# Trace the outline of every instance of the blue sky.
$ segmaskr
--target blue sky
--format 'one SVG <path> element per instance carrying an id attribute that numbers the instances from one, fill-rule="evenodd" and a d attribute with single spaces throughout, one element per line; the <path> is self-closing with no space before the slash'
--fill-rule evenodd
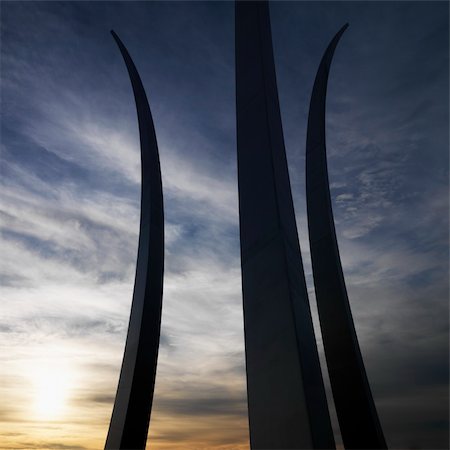
<path id="1" fill-rule="evenodd" d="M 232 2 L 1 2 L 1 268 L 0 439 L 4 448 L 99 448 L 103 447 L 118 379 L 131 300 L 138 238 L 140 178 L 139 141 L 134 101 L 126 69 L 109 31 L 113 28 L 127 46 L 142 77 L 153 114 L 161 158 L 166 220 L 166 261 L 161 346 L 149 442 L 156 448 L 244 448 L 248 446 L 242 307 L 238 231 L 234 65 L 234 7 Z M 448 444 L 448 233 L 449 9 L 447 2 L 275 2 L 271 4 L 272 33 L 285 140 L 301 245 L 320 352 L 323 353 L 317 318 L 308 247 L 305 195 L 304 158 L 309 97 L 317 68 L 329 40 L 346 21 L 351 25 L 338 46 L 331 70 L 327 106 L 327 149 L 333 205 L 341 256 L 355 324 L 371 386 L 388 445 L 393 448 L 445 448 Z M 53 409 L 41 403 L 54 395 Z M 340 440 L 330 397 L 336 435 Z"/>

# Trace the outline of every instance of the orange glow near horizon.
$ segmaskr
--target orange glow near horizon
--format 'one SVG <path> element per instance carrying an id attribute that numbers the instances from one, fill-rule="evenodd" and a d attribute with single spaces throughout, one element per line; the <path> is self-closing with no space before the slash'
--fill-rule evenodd
<path id="1" fill-rule="evenodd" d="M 20 357 L 9 361 L 4 370 L 5 383 L 0 389 L 3 402 L 3 410 L 7 413 L 0 422 L 1 448 L 8 449 L 56 448 L 85 449 L 100 449 L 104 446 L 113 404 L 113 399 L 120 367 L 120 357 L 115 361 L 114 376 L 110 375 L 111 366 L 99 362 L 99 367 L 84 362 L 86 348 L 47 342 L 29 348 L 33 357 L 25 360 Z M 167 412 L 161 405 L 161 399 L 174 393 L 167 384 L 168 380 L 162 377 L 155 391 L 155 399 L 149 431 L 148 446 L 156 450 L 175 449 L 194 449 L 243 450 L 249 448 L 247 418 L 241 414 L 208 414 L 204 412 L 195 414 Z M 180 401 L 185 401 L 185 397 L 180 397 Z M 239 385 L 234 387 L 240 392 Z"/>

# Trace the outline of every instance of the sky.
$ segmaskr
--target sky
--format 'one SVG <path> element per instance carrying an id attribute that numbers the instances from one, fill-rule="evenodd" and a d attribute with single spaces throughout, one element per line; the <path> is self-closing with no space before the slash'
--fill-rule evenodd
<path id="1" fill-rule="evenodd" d="M 114 28 L 129 50 L 144 83 L 154 119 L 161 161 L 165 210 L 165 269 L 161 341 L 148 443 L 153 449 L 247 449 L 249 445 L 246 393 L 237 193 L 234 65 L 234 4 L 230 2 L 1 2 L 1 181 L 0 448 L 100 449 L 104 446 L 122 359 L 131 302 L 138 241 L 140 197 L 139 138 L 134 100 L 125 65 L 109 31 Z M 315 73 L 328 42 L 345 22 L 350 24 L 337 49 L 329 78 L 326 125 L 329 173 L 338 242 L 357 334 L 380 420 L 390 449 L 448 448 L 449 203 L 449 6 L 447 2 L 317 2 L 271 2 L 272 34 L 285 141 L 298 228 L 316 334 L 337 444 L 341 442 L 329 386 L 317 316 L 308 243 L 305 195 L 305 146 L 308 106 Z"/>

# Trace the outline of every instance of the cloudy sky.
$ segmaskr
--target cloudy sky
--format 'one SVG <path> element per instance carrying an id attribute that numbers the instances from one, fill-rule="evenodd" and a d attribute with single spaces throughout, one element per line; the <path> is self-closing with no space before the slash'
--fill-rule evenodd
<path id="1" fill-rule="evenodd" d="M 121 363 L 133 286 L 138 237 L 140 181 L 139 137 L 133 95 L 124 63 L 108 30 L 115 29 L 128 48 L 144 81 L 154 118 L 162 167 L 166 222 L 166 261 L 161 344 L 149 438 L 152 448 L 221 449 L 248 449 L 248 435 L 238 229 L 234 65 L 234 6 L 232 2 L 1 2 L 1 208 L 0 423 L 1 448 L 99 449 L 104 445 Z M 308 105 L 315 72 L 328 41 L 346 21 L 350 24 L 337 49 L 330 75 L 327 110 L 327 146 L 334 212 L 342 261 L 359 340 L 386 439 L 391 448 L 445 448 L 448 444 L 448 233 L 449 7 L 447 2 L 277 2 L 271 4 L 273 40 L 286 147 L 301 245 L 320 352 L 324 351 L 319 334 L 308 247 L 305 195 L 304 158 Z M 329 397 L 337 442 L 341 442 L 332 403 Z"/>

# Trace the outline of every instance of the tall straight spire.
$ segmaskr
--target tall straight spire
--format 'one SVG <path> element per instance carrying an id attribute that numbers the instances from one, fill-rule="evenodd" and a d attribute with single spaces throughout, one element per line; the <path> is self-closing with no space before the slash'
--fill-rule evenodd
<path id="1" fill-rule="evenodd" d="M 158 149 L 153 122 L 145 91 L 136 68 L 127 50 L 114 31 L 111 32 L 120 50 L 128 70 L 135 98 L 139 128 L 141 151 L 141 206 L 140 229 L 135 281 L 129 326 L 119 382 L 105 448 L 110 449 L 145 449 L 153 398 L 160 333 L 163 281 L 164 255 L 164 222 L 162 184 Z"/>
<path id="2" fill-rule="evenodd" d="M 338 42 L 348 25 L 345 25 L 335 36 L 324 53 L 316 76 L 311 98 L 308 123 L 306 150 L 306 181 L 308 224 L 313 273 L 319 315 L 328 369 L 338 418 L 344 445 L 348 449 L 386 449 L 386 444 L 373 400 L 358 342 L 348 299 L 339 253 L 333 217 L 328 177 L 325 137 L 325 114 L 327 83 L 332 58 Z"/>
<path id="3" fill-rule="evenodd" d="M 238 2 L 236 6 L 236 91 L 239 202 L 241 258 L 249 419 L 251 448 L 256 449 L 276 448 L 280 449 L 335 448 L 310 311 L 292 198 L 281 123 L 272 45 L 268 2 Z"/>

